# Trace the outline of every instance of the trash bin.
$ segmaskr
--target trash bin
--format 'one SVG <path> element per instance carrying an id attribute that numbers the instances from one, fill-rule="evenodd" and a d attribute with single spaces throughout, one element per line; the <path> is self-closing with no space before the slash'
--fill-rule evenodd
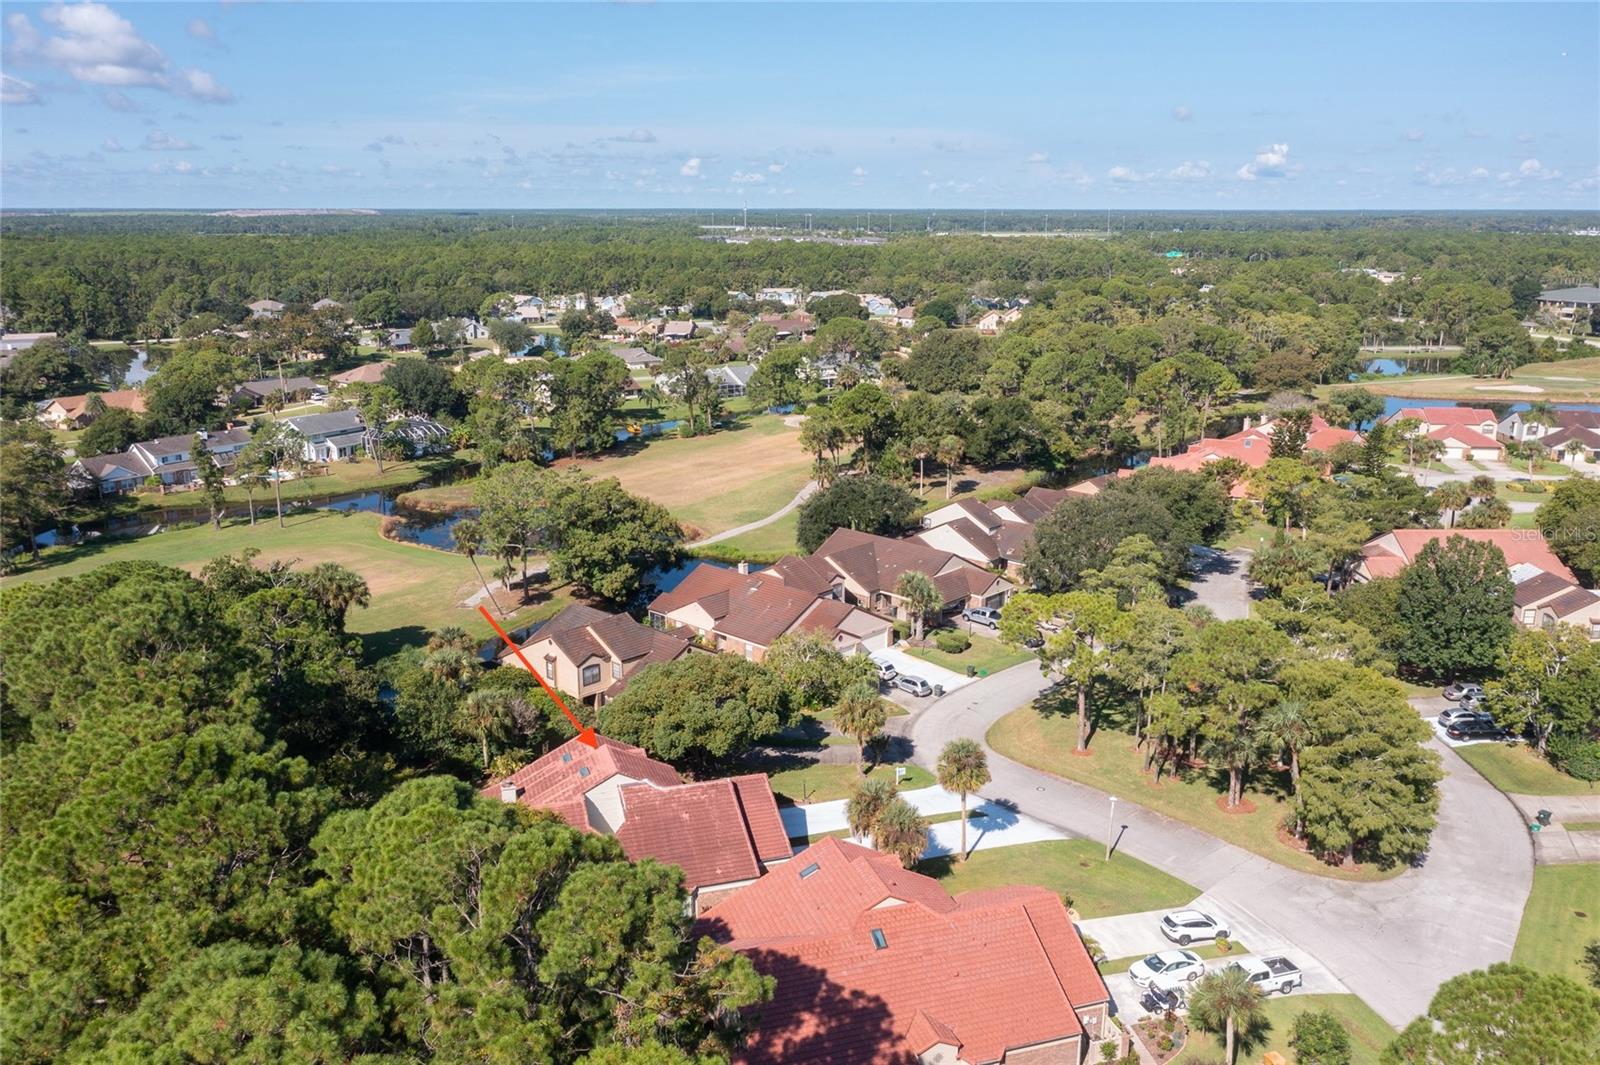
<path id="1" fill-rule="evenodd" d="M 970 678 L 976 676 L 976 667 L 970 664 L 966 666 L 966 676 Z"/>
<path id="2" fill-rule="evenodd" d="M 1542 809 L 1537 812 L 1536 817 L 1537 822 L 1543 827 L 1550 827 L 1552 816 L 1552 812 L 1548 810 Z"/>
<path id="3" fill-rule="evenodd" d="M 937 684 L 933 686 L 933 695 L 936 697 L 942 697 L 945 693 L 943 686 Z"/>

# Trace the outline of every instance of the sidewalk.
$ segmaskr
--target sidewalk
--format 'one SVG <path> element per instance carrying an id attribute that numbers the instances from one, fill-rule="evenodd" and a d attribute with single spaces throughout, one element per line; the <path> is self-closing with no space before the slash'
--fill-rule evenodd
<path id="1" fill-rule="evenodd" d="M 1071 838 L 1068 834 L 1038 820 L 1021 815 L 1004 805 L 984 800 L 975 795 L 969 798 L 968 846 L 972 852 L 988 848 Z M 806 805 L 779 807 L 780 816 L 791 839 L 847 830 L 846 799 Z M 960 813 L 960 797 L 936 786 L 900 793 L 918 812 L 927 817 Z M 960 848 L 961 824 L 958 819 L 931 825 L 925 858 L 957 854 Z"/>

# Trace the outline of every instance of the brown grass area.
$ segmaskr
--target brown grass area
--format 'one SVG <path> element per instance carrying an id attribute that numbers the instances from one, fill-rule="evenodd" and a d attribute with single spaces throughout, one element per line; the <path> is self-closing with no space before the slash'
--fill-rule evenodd
<path id="1" fill-rule="evenodd" d="M 799 448 L 799 431 L 779 426 L 776 432 L 757 433 L 751 430 L 724 430 L 707 437 L 654 440 L 637 453 L 609 453 L 592 459 L 560 460 L 555 466 L 580 469 L 596 477 L 615 477 L 626 491 L 651 499 L 672 510 L 731 494 L 766 476 L 793 471 L 798 477 L 794 490 L 803 484 L 811 462 L 810 456 Z"/>

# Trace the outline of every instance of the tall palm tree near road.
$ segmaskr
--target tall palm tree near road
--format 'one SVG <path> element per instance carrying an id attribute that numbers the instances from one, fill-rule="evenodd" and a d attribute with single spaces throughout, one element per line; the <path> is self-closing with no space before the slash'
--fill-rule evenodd
<path id="1" fill-rule="evenodd" d="M 888 712 L 875 684 L 860 684 L 847 689 L 841 696 L 834 710 L 834 721 L 841 731 L 856 740 L 858 747 L 858 773 L 865 773 L 865 747 L 880 734 L 888 718 Z"/>
<path id="2" fill-rule="evenodd" d="M 931 577 L 918 571 L 908 571 L 900 575 L 894 591 L 904 602 L 906 612 L 913 625 L 914 640 L 920 641 L 923 637 L 926 620 L 943 606 L 943 599 Z"/>
<path id="3" fill-rule="evenodd" d="M 976 741 L 965 738 L 951 740 L 942 750 L 936 768 L 938 784 L 947 791 L 959 793 L 961 800 L 961 843 L 960 862 L 965 863 L 968 856 L 967 832 L 968 826 L 968 796 L 987 784 L 991 779 L 984 750 Z"/>
<path id="4" fill-rule="evenodd" d="M 1467 485 L 1459 481 L 1447 481 L 1434 490 L 1434 497 L 1442 511 L 1448 511 L 1450 515 L 1450 527 L 1454 527 L 1459 512 L 1471 503 L 1472 495 Z"/>
<path id="5" fill-rule="evenodd" d="M 942 437 L 938 442 L 937 457 L 946 470 L 945 499 L 950 499 L 953 494 L 956 476 L 965 452 L 965 441 L 960 437 L 952 434 Z"/>
<path id="6" fill-rule="evenodd" d="M 880 814 L 898 795 L 893 781 L 867 779 L 858 782 L 847 803 L 845 812 L 848 825 L 853 837 L 863 839 L 871 835 Z"/>
<path id="7" fill-rule="evenodd" d="M 904 868 L 910 869 L 921 859 L 927 848 L 928 838 L 928 821 L 911 806 L 903 797 L 896 795 L 880 813 L 872 828 L 873 842 L 877 850 L 897 856 Z"/>
<path id="8" fill-rule="evenodd" d="M 1193 985 L 1188 995 L 1189 1015 L 1192 1021 L 1204 1030 L 1225 1035 L 1225 1065 L 1235 1065 L 1239 1034 L 1259 1027 L 1265 1020 L 1262 994 L 1242 968 L 1230 966 L 1204 976 Z"/>
<path id="9" fill-rule="evenodd" d="M 507 616 L 494 597 L 478 563 L 477 558 L 484 545 L 484 537 L 480 523 L 475 518 L 461 518 L 451 531 L 456 550 L 467 556 L 479 578 L 486 596 L 503 618 Z"/>

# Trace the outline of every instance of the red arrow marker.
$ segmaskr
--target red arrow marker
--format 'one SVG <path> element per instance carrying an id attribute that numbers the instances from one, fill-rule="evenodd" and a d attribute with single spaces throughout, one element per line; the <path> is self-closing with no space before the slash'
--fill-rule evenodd
<path id="1" fill-rule="evenodd" d="M 598 748 L 598 743 L 594 729 L 583 725 L 565 703 L 557 692 L 533 666 L 522 652 L 490 614 L 484 606 L 480 605 L 479 610 L 500 637 L 516 656 L 519 661 L 534 677 L 565 715 L 574 728 L 579 731 L 579 741 L 591 747 Z"/>

